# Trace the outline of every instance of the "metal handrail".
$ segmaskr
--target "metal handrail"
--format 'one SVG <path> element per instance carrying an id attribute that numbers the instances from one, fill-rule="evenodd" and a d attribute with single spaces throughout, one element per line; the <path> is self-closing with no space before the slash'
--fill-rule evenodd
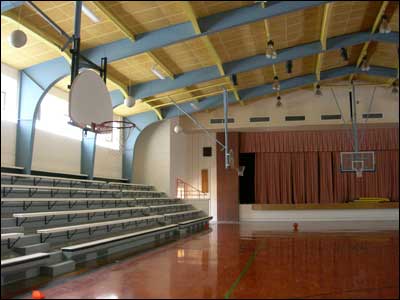
<path id="1" fill-rule="evenodd" d="M 180 178 L 176 178 L 176 189 L 177 197 L 181 198 L 182 199 L 198 199 L 205 200 L 209 198 L 207 193 L 205 193 L 196 188 L 188 183 L 184 181 Z"/>

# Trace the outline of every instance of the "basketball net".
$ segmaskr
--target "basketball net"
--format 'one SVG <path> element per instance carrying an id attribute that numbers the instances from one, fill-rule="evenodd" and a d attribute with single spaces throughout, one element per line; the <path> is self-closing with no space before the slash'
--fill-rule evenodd
<path id="1" fill-rule="evenodd" d="M 129 150 L 126 146 L 129 138 L 133 130 L 137 126 L 133 123 L 128 121 L 109 121 L 101 124 L 93 124 L 95 131 L 99 134 L 114 134 L 117 132 L 119 135 L 118 141 L 119 141 L 118 149 L 110 148 L 106 148 L 109 153 L 114 156 L 121 156 L 124 152 Z"/>

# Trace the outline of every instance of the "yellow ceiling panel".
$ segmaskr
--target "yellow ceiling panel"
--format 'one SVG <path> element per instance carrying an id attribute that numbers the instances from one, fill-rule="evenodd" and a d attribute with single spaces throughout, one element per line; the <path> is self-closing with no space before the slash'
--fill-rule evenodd
<path id="1" fill-rule="evenodd" d="M 201 38 L 197 38 L 180 43 L 172 45 L 159 49 L 152 51 L 174 74 L 178 74 L 191 71 L 197 69 L 206 67 L 211 66 L 215 64 L 205 44 Z"/>
<path id="2" fill-rule="evenodd" d="M 105 1 L 105 5 L 113 14 L 118 16 L 122 22 L 124 24 L 135 34 L 156 30 L 161 28 L 188 21 L 187 17 L 181 7 L 179 1 Z"/>
<path id="3" fill-rule="evenodd" d="M 265 53 L 266 42 L 264 24 L 262 20 L 258 22 L 249 24 L 230 29 L 210 35 L 210 39 L 222 61 L 223 62 L 231 61 L 263 53 Z"/>
<path id="4" fill-rule="evenodd" d="M 36 64 L 59 57 L 60 55 L 59 51 L 51 48 L 37 37 L 34 35 L 27 32 L 27 44 L 21 48 L 15 48 L 9 45 L 8 38 L 12 31 L 23 28 L 14 22 L 7 19 L 6 17 L 2 16 L 1 21 L 1 61 L 17 69 L 23 69 Z"/>
<path id="5" fill-rule="evenodd" d="M 355 46 L 346 48 L 348 53 L 349 61 L 346 62 L 341 56 L 340 51 L 339 49 L 328 51 L 324 53 L 322 61 L 321 70 L 325 70 L 335 68 L 342 67 L 348 65 L 356 64 L 358 58 L 360 53 L 363 46 L 364 45 L 357 45 Z"/>
<path id="6" fill-rule="evenodd" d="M 319 40 L 321 23 L 323 11 L 323 6 L 317 6 L 288 14 L 275 17 L 268 20 L 269 29 L 271 38 L 274 42 L 275 48 L 279 49 L 292 47 L 296 45 L 308 43 Z"/>
<path id="7" fill-rule="evenodd" d="M 397 2 L 397 5 L 392 16 L 391 17 L 389 24 L 391 27 L 392 31 L 399 32 L 399 6 Z"/>
<path id="8" fill-rule="evenodd" d="M 397 68 L 398 66 L 398 45 L 386 43 L 377 43 L 376 46 L 375 50 L 371 57 L 369 61 L 371 65 L 375 65 L 384 67 L 393 68 Z"/>
<path id="9" fill-rule="evenodd" d="M 331 37 L 362 31 L 370 31 L 381 6 L 381 1 L 339 1 L 333 3 L 329 23 L 327 37 Z"/>
<path id="10" fill-rule="evenodd" d="M 219 13 L 230 10 L 236 9 L 241 7 L 253 5 L 255 1 L 190 1 L 193 8 L 195 12 L 196 16 L 201 17 L 207 16 Z"/>

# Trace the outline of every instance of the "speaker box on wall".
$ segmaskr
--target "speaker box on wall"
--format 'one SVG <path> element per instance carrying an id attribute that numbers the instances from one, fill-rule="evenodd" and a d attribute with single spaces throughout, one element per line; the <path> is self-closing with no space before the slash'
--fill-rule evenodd
<path id="1" fill-rule="evenodd" d="M 211 157 L 212 155 L 212 148 L 210 147 L 203 147 L 203 157 Z"/>

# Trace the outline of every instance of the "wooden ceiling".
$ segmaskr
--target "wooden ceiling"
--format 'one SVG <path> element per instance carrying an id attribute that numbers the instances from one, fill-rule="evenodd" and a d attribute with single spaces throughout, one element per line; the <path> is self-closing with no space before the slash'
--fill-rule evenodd
<path id="1" fill-rule="evenodd" d="M 158 79 L 151 71 L 151 67 L 157 64 L 157 60 L 162 63 L 160 71 L 168 76 L 167 72 L 177 75 L 216 64 L 215 57 L 210 51 L 205 38 L 196 38 L 154 50 L 150 53 L 144 53 L 109 63 L 109 73 L 127 86 Z M 181 1 L 102 1 L 107 10 L 118 16 L 119 20 L 134 34 L 144 33 L 191 20 Z M 319 41 L 324 10 L 322 5 L 268 19 L 269 34 L 278 50 L 312 42 Z M 265 54 L 267 40 L 265 22 L 259 21 L 212 34 L 207 37 L 222 63 L 228 62 L 256 55 Z M 351 33 L 371 30 L 383 1 L 335 1 L 332 5 L 327 24 L 327 38 Z M 61 56 L 59 52 L 34 34 L 28 32 L 28 45 L 20 49 L 11 48 L 6 40 L 10 32 L 18 28 L 18 24 L 2 17 L 1 25 L 2 45 L 1 61 L 18 69 L 22 69 Z M 199 100 L 203 97 L 220 92 L 222 86 L 233 89 L 227 77 L 195 85 L 146 98 L 134 109 L 119 108 L 116 112 L 125 115 L 151 110 L 149 104 L 160 108 L 169 103 L 168 94 L 176 101 Z M 85 1 L 84 3 L 100 18 L 100 23 L 94 23 L 83 14 L 82 20 L 81 43 L 83 50 L 126 38 L 125 33 L 91 1 Z M 73 31 L 74 1 L 35 1 L 33 2 L 70 35 Z M 24 5 L 7 13 L 8 16 L 36 28 L 52 41 L 62 45 L 64 39 L 30 8 Z M 197 18 L 206 16 L 254 4 L 254 1 L 189 1 Z M 284 63 L 279 63 L 274 67 L 281 80 L 316 72 L 317 55 L 294 60 L 292 73 L 288 74 Z M 238 90 L 272 82 L 274 74 L 273 67 L 267 67 L 238 74 Z M 350 61 L 344 61 L 341 57 L 339 51 L 327 51 L 322 58 L 321 71 L 357 63 L 363 44 L 347 48 Z M 374 50 L 370 57 L 371 64 L 379 66 L 395 68 L 393 57 L 397 57 L 397 46 L 392 44 L 378 43 L 371 43 Z M 389 4 L 391 8 L 390 25 L 393 31 L 398 31 L 398 4 L 394 1 Z M 374 80 L 376 78 L 364 75 L 358 78 Z M 69 79 L 65 79 L 60 85 L 64 87 Z M 110 89 L 116 88 L 110 84 Z"/>

